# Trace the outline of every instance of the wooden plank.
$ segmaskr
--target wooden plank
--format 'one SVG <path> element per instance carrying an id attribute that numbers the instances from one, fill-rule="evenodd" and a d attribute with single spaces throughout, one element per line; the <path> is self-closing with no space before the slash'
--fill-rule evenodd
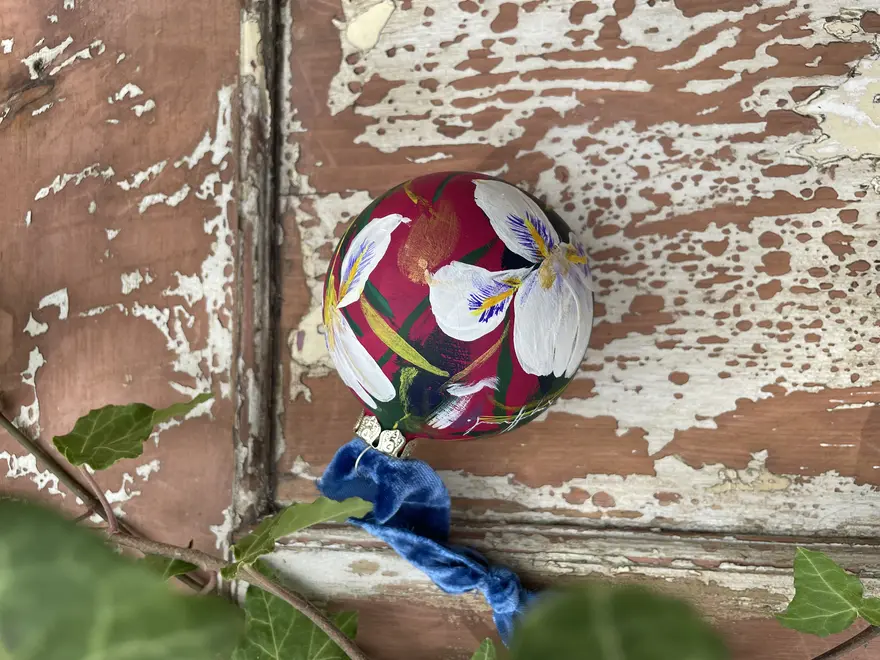
<path id="1" fill-rule="evenodd" d="M 0 307 L 8 324 L 0 324 L 0 382 L 4 409 L 49 447 L 52 435 L 68 431 L 78 416 L 99 405 L 140 401 L 162 406 L 210 389 L 216 398 L 183 426 L 163 429 L 138 460 L 124 461 L 97 476 L 114 505 L 133 524 L 160 539 L 214 550 L 224 544 L 231 525 L 223 523 L 230 501 L 232 455 L 236 351 L 233 322 L 236 259 L 235 150 L 239 23 L 238 3 L 151 1 L 117 7 L 71 0 L 61 2 L 1 0 L 0 9 L 0 170 L 4 174 L 0 210 Z M 76 503 L 5 436 L 0 439 L 3 490 L 37 494 L 73 509 Z"/>
<path id="2" fill-rule="evenodd" d="M 596 327 L 582 371 L 559 405 L 543 418 L 502 439 L 469 444 L 424 444 L 417 453 L 448 476 L 464 515 L 524 519 L 559 516 L 588 525 L 862 536 L 874 534 L 876 466 L 878 329 L 874 313 L 878 281 L 870 254 L 877 239 L 869 220 L 879 209 L 867 143 L 834 102 L 850 93 L 854 80 L 874 80 L 873 31 L 866 6 L 839 12 L 835 3 L 572 3 L 399 3 L 370 51 L 358 50 L 345 35 L 372 2 L 292 6 L 287 47 L 290 80 L 285 235 L 288 241 L 282 320 L 291 354 L 284 432 L 287 449 L 279 464 L 279 498 L 294 498 L 299 488 L 284 473 L 318 475 L 337 445 L 347 439 L 358 405 L 331 373 L 319 326 L 320 285 L 336 236 L 371 197 L 404 178 L 439 169 L 477 169 L 503 175 L 543 197 L 586 237 L 599 286 Z"/>
<path id="3" fill-rule="evenodd" d="M 478 170 L 502 176 L 542 197 L 580 233 L 589 247 L 598 289 L 594 335 L 579 375 L 555 409 L 507 437 L 470 443 L 420 443 L 415 454 L 439 470 L 453 497 L 457 536 L 540 584 L 599 577 L 639 581 L 691 599 L 722 623 L 737 659 L 807 660 L 833 644 L 784 631 L 768 617 L 792 595 L 790 566 L 795 542 L 819 544 L 876 584 L 874 546 L 858 540 L 877 537 L 880 330 L 875 315 L 880 287 L 875 259 L 880 190 L 875 169 L 877 107 L 868 91 L 879 85 L 876 8 L 866 1 L 842 6 L 830 0 L 644 1 L 482 0 L 442 3 L 425 0 L 362 0 L 309 3 L 293 0 L 282 6 L 286 91 L 281 188 L 284 216 L 281 325 L 291 358 L 278 394 L 284 401 L 276 493 L 279 503 L 314 497 L 314 481 L 350 432 L 360 406 L 333 373 L 320 330 L 321 286 L 333 247 L 346 225 L 375 195 L 404 180 L 438 170 Z M 378 657 L 466 658 L 491 626 L 480 598 L 448 599 L 381 545 L 352 532 L 332 529 L 293 541 L 278 557 L 288 573 L 315 591 L 357 606 L 364 615 L 363 642 Z M 391 639 L 384 632 L 389 620 L 424 632 Z"/>

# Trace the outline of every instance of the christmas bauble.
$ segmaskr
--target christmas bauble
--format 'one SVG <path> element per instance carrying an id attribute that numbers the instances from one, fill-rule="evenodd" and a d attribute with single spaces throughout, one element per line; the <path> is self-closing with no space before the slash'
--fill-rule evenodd
<path id="1" fill-rule="evenodd" d="M 550 407 L 577 372 L 589 340 L 593 315 L 591 274 L 584 245 L 559 217 L 517 186 L 477 172 L 433 173 L 401 184 L 374 200 L 350 225 L 333 253 L 325 283 L 323 319 L 327 347 L 340 376 L 364 404 L 364 415 L 358 424 L 358 434 L 374 446 L 398 456 L 410 439 L 459 440 L 506 432 L 531 420 Z"/>

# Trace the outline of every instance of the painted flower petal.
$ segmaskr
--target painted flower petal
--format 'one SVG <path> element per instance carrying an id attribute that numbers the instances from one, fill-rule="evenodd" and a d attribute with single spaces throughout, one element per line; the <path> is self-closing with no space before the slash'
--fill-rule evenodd
<path id="1" fill-rule="evenodd" d="M 569 355 L 572 350 L 575 336 L 570 331 L 568 327 L 563 328 L 563 315 L 567 310 L 571 296 L 570 291 L 558 276 L 554 278 L 552 284 L 547 288 L 542 284 L 539 272 L 535 271 L 524 280 L 515 298 L 514 304 L 515 314 L 513 328 L 513 342 L 515 355 L 523 370 L 534 375 L 548 375 L 555 372 L 557 343 L 561 340 L 569 342 L 567 346 L 559 349 Z M 563 373 L 561 369 L 558 375 Z"/>
<path id="2" fill-rule="evenodd" d="M 376 401 L 387 402 L 393 400 L 397 394 L 391 381 L 382 371 L 379 365 L 360 343 L 344 316 L 337 311 L 333 317 L 333 342 L 330 350 L 333 361 L 342 380 L 371 408 L 376 408 Z"/>
<path id="3" fill-rule="evenodd" d="M 494 230 L 509 250 L 534 263 L 540 263 L 560 241 L 558 235 L 539 206 L 529 197 L 516 187 L 497 180 L 476 179 L 475 184 L 475 202 L 486 213 Z"/>
<path id="4" fill-rule="evenodd" d="M 488 377 L 472 383 L 459 383 L 451 384 L 446 388 L 448 393 L 454 396 L 458 397 L 475 394 L 481 390 L 487 388 L 496 390 L 500 381 L 497 375 L 492 377 Z"/>
<path id="5" fill-rule="evenodd" d="M 441 330 L 450 337 L 463 341 L 470 341 L 480 338 L 499 326 L 519 285 L 531 269 L 520 269 L 492 272 L 477 266 L 456 261 L 441 268 L 431 276 L 429 297 L 432 311 Z"/>
<path id="6" fill-rule="evenodd" d="M 566 252 L 566 259 L 570 262 L 577 273 L 582 276 L 583 281 L 590 291 L 595 291 L 595 285 L 593 281 L 592 275 L 585 246 L 578 236 L 573 232 L 569 234 L 569 246 Z"/>
<path id="7" fill-rule="evenodd" d="M 568 370 L 575 350 L 580 325 L 578 301 L 569 281 L 564 281 L 562 288 L 562 307 L 560 312 L 558 329 L 553 348 L 554 355 L 553 368 L 553 375 L 557 377 L 568 374 Z M 576 362 L 579 366 L 580 357 Z"/>
<path id="8" fill-rule="evenodd" d="M 384 255 L 390 245 L 391 233 L 401 223 L 408 223 L 409 219 L 399 214 L 391 214 L 380 218 L 372 219 L 353 239 L 345 255 L 340 273 L 339 296 L 338 308 L 342 308 L 358 300 L 370 275 Z"/>
<path id="9" fill-rule="evenodd" d="M 569 277 L 564 279 L 566 286 L 570 288 L 573 297 L 577 305 L 577 336 L 565 372 L 566 377 L 571 377 L 576 373 L 586 352 L 591 334 L 593 321 L 593 293 L 583 278 L 577 278 L 573 280 Z"/>
<path id="10" fill-rule="evenodd" d="M 429 426 L 438 429 L 447 429 L 460 419 L 467 409 L 475 395 L 484 388 L 497 389 L 499 381 L 498 377 L 488 377 L 472 383 L 460 384 L 452 384 L 446 390 L 451 396 L 444 401 L 437 409 L 433 411 L 426 421 Z"/>

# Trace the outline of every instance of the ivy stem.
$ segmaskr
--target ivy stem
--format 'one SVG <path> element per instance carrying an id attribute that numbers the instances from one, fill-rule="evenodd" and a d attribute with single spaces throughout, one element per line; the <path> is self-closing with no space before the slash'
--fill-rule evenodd
<path id="1" fill-rule="evenodd" d="M 119 524 L 115 514 L 102 489 L 94 477 L 84 465 L 80 469 L 81 474 L 96 496 L 104 512 L 103 516 L 107 522 L 107 532 L 112 535 L 118 533 L 119 529 Z"/>
<path id="2" fill-rule="evenodd" d="M 319 609 L 302 596 L 283 587 L 260 573 L 251 567 L 246 566 L 239 569 L 239 578 L 283 600 L 309 619 L 331 639 L 352 660 L 369 660 L 367 656 Z M 194 564 L 207 571 L 218 572 L 231 564 L 223 560 L 196 549 L 184 548 L 135 537 L 121 532 L 110 537 L 112 541 L 121 546 L 139 551 L 144 554 L 158 555 L 171 559 L 177 559 Z"/>
<path id="3" fill-rule="evenodd" d="M 98 513 L 102 518 L 107 519 L 100 501 L 91 493 L 52 456 L 15 426 L 4 414 L 0 412 L 0 427 L 4 428 L 20 445 L 37 458 L 41 462 L 77 497 L 90 509 Z"/>
<path id="4" fill-rule="evenodd" d="M 0 410 L 0 428 L 4 428 L 17 443 L 30 453 L 78 498 L 82 501 L 87 508 L 87 514 L 96 513 L 100 516 L 111 526 L 111 516 L 115 520 L 108 502 L 106 509 L 96 494 L 104 495 L 99 487 L 94 486 L 95 494 L 91 492 L 78 481 L 76 477 L 67 471 L 63 465 L 21 430 Z M 188 575 L 179 575 L 178 580 L 197 591 L 201 590 L 204 585 L 199 581 Z M 117 521 L 117 527 L 122 529 L 130 536 L 134 537 L 140 535 L 123 521 Z"/>

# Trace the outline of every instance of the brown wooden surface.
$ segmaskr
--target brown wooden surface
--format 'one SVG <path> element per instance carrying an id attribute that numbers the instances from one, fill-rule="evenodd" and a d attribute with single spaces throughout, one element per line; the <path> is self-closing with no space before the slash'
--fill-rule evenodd
<path id="1" fill-rule="evenodd" d="M 0 385 L 4 413 L 18 417 L 24 405 L 34 410 L 24 426 L 48 448 L 53 435 L 67 432 L 80 415 L 103 404 L 143 401 L 161 407 L 208 388 L 217 396 L 210 410 L 147 443 L 143 457 L 122 462 L 96 477 L 129 522 L 159 539 L 213 550 L 226 539 L 224 512 L 230 505 L 232 467 L 233 299 L 236 210 L 232 185 L 237 163 L 234 147 L 239 28 L 238 3 L 151 1 L 110 5 L 86 0 L 23 2 L 2 0 L 0 8 L 0 162 L 2 201 L 0 208 Z M 0 438 L 0 490 L 33 493 L 74 508 L 70 497 L 30 463 L 25 453 L 3 434 Z M 57 291 L 66 311 L 40 302 Z M 45 330 L 33 337 L 26 332 L 30 317 Z M 32 380 L 25 374 L 30 361 L 40 365 Z"/>
<path id="2" fill-rule="evenodd" d="M 404 180 L 435 170 L 478 170 L 500 175 L 542 197 L 584 236 L 599 287 L 593 337 L 579 376 L 549 415 L 503 438 L 458 444 L 420 443 L 416 454 L 438 469 L 453 493 L 455 527 L 473 543 L 544 584 L 574 576 L 628 578 L 680 592 L 703 606 L 730 634 L 737 658 L 810 658 L 830 644 L 789 633 L 767 618 L 790 598 L 793 546 L 805 538 L 876 538 L 880 471 L 877 361 L 880 357 L 878 305 L 876 135 L 877 105 L 853 84 L 880 85 L 875 59 L 878 20 L 871 3 L 779 1 L 530 1 L 396 1 L 387 23 L 372 26 L 374 48 L 359 41 L 381 1 L 290 2 L 281 6 L 286 28 L 283 177 L 282 333 L 287 335 L 290 364 L 278 391 L 285 401 L 276 494 L 280 502 L 307 498 L 337 446 L 348 438 L 360 405 L 332 372 L 319 329 L 322 278 L 336 239 L 371 197 Z M 317 536 L 310 547 L 338 549 L 334 560 L 292 549 L 285 567 L 320 592 L 357 594 L 358 605 L 425 633 L 401 636 L 386 652 L 367 618 L 363 635 L 378 657 L 466 657 L 490 624 L 473 624 L 473 608 L 444 598 L 359 536 Z M 849 563 L 860 570 L 873 562 L 868 547 Z M 742 547 L 754 541 L 779 544 L 773 554 Z M 673 539 L 695 534 L 706 541 L 686 548 Z M 394 607 L 374 604 L 373 599 L 395 593 Z M 464 628 L 481 628 L 458 646 Z M 362 575 L 371 560 L 382 568 Z M 603 544 L 602 533 L 622 533 Z"/>
<path id="3" fill-rule="evenodd" d="M 689 598 L 722 626 L 737 660 L 807 660 L 835 643 L 786 631 L 768 617 L 789 598 L 794 544 L 816 544 L 862 575 L 876 593 L 880 417 L 877 392 L 878 324 L 876 134 L 847 119 L 847 108 L 880 123 L 873 97 L 880 19 L 869 2 L 748 1 L 380 0 L 281 1 L 277 54 L 270 3 L 180 3 L 152 0 L 122 7 L 85 0 L 22 3 L 0 0 L 0 227 L 0 388 L 3 408 L 47 444 L 91 406 L 140 400 L 162 406 L 209 387 L 217 396 L 209 414 L 161 432 L 159 443 L 98 477 L 130 521 L 159 539 L 221 549 L 235 526 L 262 513 L 273 488 L 277 503 L 314 496 L 314 480 L 350 432 L 359 405 L 332 372 L 320 332 L 318 291 L 335 239 L 372 196 L 407 178 L 444 168 L 496 173 L 545 197 L 587 239 L 599 287 L 595 330 L 581 373 L 555 411 L 506 438 L 471 443 L 420 445 L 417 453 L 440 471 L 454 496 L 455 537 L 518 569 L 535 586 L 598 578 L 634 581 Z M 361 612 L 360 640 L 373 658 L 466 658 L 493 627 L 482 599 L 445 597 L 383 546 L 350 529 L 329 529 L 287 542 L 275 559 L 305 590 Z M 1 491 L 27 492 L 73 507 L 18 447 L 0 437 Z M 395 7 L 372 49 L 354 46 L 349 35 L 367 30 L 361 14 L 390 3 Z M 272 134 L 281 129 L 280 176 L 271 188 Z M 279 276 L 280 328 L 271 328 L 274 276 Z M 280 372 L 273 374 L 274 342 L 282 346 Z M 281 232 L 271 226 L 277 200 Z"/>

